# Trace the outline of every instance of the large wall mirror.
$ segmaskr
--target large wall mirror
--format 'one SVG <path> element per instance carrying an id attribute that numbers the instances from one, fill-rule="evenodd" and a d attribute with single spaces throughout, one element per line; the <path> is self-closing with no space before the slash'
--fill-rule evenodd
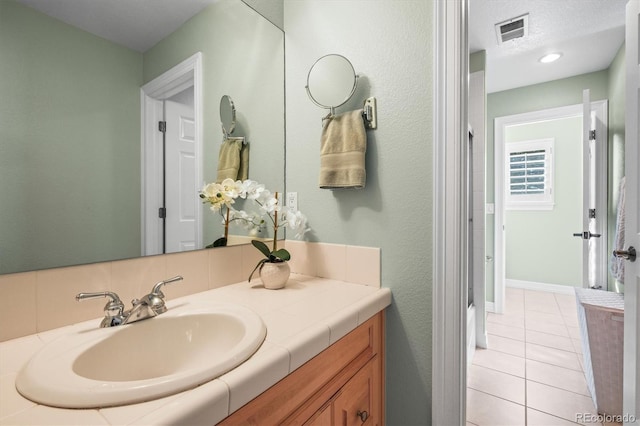
<path id="1" fill-rule="evenodd" d="M 168 26 L 155 0 L 113 1 L 102 12 L 83 8 L 102 4 L 92 0 L 1 0 L 0 7 L 0 187 L 0 274 L 136 257 L 145 254 L 142 230 L 143 156 L 141 152 L 141 88 L 187 58 L 201 51 L 202 65 L 202 153 L 198 162 L 203 181 L 195 184 L 197 188 L 216 179 L 218 155 L 223 138 L 220 122 L 219 100 L 226 94 L 233 99 L 236 110 L 235 136 L 243 136 L 250 147 L 249 178 L 263 183 L 273 191 L 284 191 L 284 32 L 239 0 L 167 0 L 185 10 L 194 7 L 171 32 L 155 40 L 144 40 L 151 32 L 140 27 L 125 42 L 108 40 L 124 33 L 127 21 L 144 21 L 148 28 Z M 201 245 L 182 249 L 199 249 L 219 237 L 223 229 L 220 218 L 202 204 Z M 193 102 L 194 93 L 187 88 L 171 97 L 171 102 L 182 104 Z M 57 9 L 64 4 L 71 5 L 70 10 Z M 166 174 L 168 182 L 178 177 Z M 240 226 L 232 232 L 242 233 Z"/>

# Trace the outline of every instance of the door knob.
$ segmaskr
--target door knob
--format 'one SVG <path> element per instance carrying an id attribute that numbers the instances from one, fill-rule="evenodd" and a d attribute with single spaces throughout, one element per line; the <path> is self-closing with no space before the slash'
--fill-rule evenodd
<path id="1" fill-rule="evenodd" d="M 618 258 L 622 258 L 626 260 L 628 260 L 632 262 L 636 260 L 636 249 L 632 246 L 631 246 L 626 250 L 615 250 L 613 251 L 613 255 Z"/>

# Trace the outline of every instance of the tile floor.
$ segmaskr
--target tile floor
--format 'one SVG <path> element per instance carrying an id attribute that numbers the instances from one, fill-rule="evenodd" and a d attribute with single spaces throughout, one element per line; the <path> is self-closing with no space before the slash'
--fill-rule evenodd
<path id="1" fill-rule="evenodd" d="M 587 415 L 596 413 L 586 382 L 582 367 L 582 352 L 577 318 L 575 297 L 570 295 L 506 288 L 506 312 L 502 315 L 489 313 L 487 319 L 489 349 L 476 351 L 468 373 L 467 392 L 467 426 L 502 425 L 514 426 L 518 425 L 545 426 L 584 424 L 593 425 L 603 425 L 589 420 Z M 578 413 L 583 413 L 584 417 L 580 418 Z"/>

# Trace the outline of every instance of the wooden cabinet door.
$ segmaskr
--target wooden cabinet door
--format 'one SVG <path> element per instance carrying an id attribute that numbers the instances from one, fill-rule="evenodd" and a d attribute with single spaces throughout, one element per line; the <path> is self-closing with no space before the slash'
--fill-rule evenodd
<path id="1" fill-rule="evenodd" d="M 375 386 L 375 369 L 378 362 L 378 357 L 375 357 L 359 370 L 353 378 L 343 386 L 336 396 L 333 403 L 334 425 L 347 426 L 377 425 L 379 415 L 376 411 L 375 396 L 374 392 Z"/>
<path id="2" fill-rule="evenodd" d="M 334 418 L 333 411 L 333 402 L 331 401 L 322 408 L 310 419 L 304 423 L 304 426 L 334 426 L 333 419 Z"/>

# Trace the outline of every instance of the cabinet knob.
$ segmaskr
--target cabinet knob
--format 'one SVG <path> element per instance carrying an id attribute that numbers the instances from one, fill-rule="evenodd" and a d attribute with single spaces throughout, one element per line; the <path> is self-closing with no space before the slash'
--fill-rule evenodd
<path id="1" fill-rule="evenodd" d="M 369 417 L 369 415 L 367 411 L 362 411 L 358 410 L 356 414 L 360 418 L 362 422 L 365 422 Z"/>

